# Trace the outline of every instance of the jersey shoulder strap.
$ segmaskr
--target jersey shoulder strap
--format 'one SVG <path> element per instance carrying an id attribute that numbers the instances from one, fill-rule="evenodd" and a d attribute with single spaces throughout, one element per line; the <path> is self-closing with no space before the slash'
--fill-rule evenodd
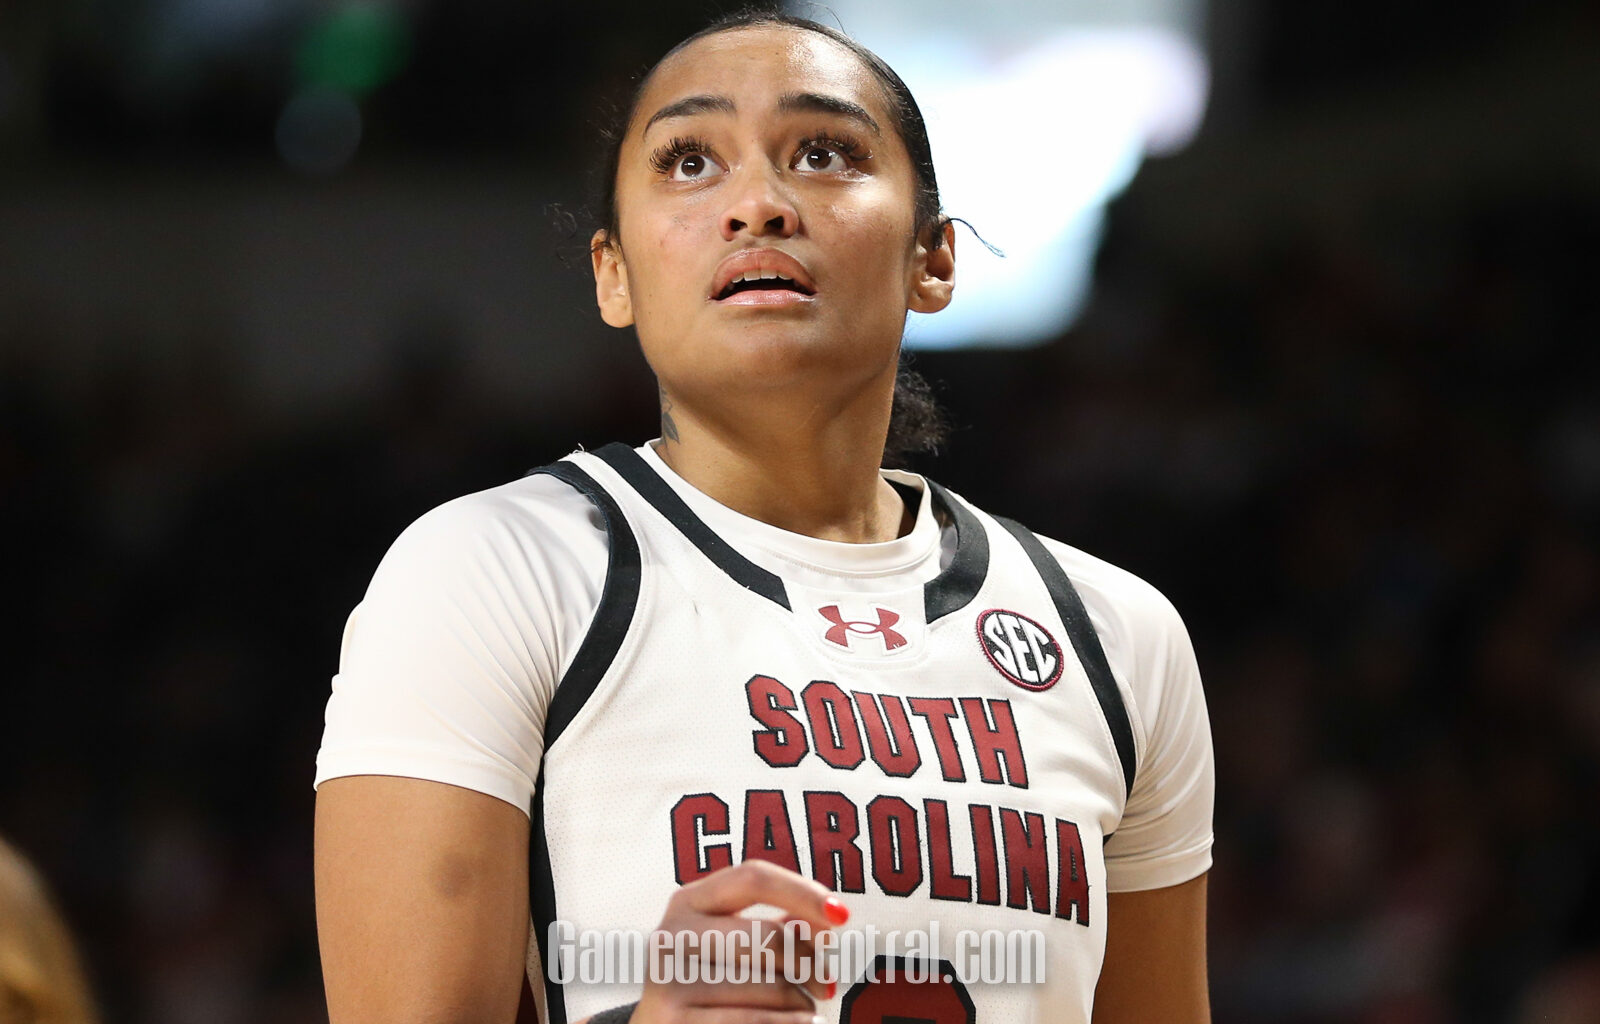
<path id="1" fill-rule="evenodd" d="M 544 733 L 546 751 L 552 746 L 588 700 L 611 665 L 633 621 L 641 587 L 642 573 L 640 546 L 618 502 L 589 473 L 568 460 L 532 469 L 527 475 L 546 474 L 559 479 L 585 496 L 600 514 L 607 537 L 608 558 L 606 575 L 596 613 L 578 650 L 554 692 L 547 714 Z"/>
<path id="2" fill-rule="evenodd" d="M 791 610 L 786 588 L 781 578 L 748 560 L 701 520 L 663 478 L 632 448 L 620 443 L 611 443 L 591 453 L 604 462 L 729 577 L 746 589 L 768 599 L 786 610 Z"/>
<path id="3" fill-rule="evenodd" d="M 1131 796 L 1136 770 L 1136 756 L 1132 730 L 1127 710 L 1100 641 L 1077 590 L 1059 563 L 1032 531 L 1010 519 L 994 517 L 996 521 L 1016 539 L 1040 575 L 1067 631 L 1075 651 L 1086 672 L 1113 739 L 1124 777 L 1127 794 Z"/>
<path id="4" fill-rule="evenodd" d="M 569 460 L 531 469 L 527 475 L 545 474 L 555 477 L 585 496 L 598 510 L 607 536 L 608 562 L 601 596 L 592 622 L 571 663 L 556 688 L 547 711 L 544 733 L 545 755 L 591 697 L 614 660 L 634 618 L 643 577 L 639 543 L 619 504 L 589 473 Z M 548 837 L 544 826 L 545 760 L 542 756 L 530 808 L 529 885 L 529 912 L 540 965 L 550 963 L 547 930 L 557 913 Z M 566 1024 L 565 1004 L 560 986 L 544 979 L 544 1003 L 550 1024 Z M 523 993 L 518 1012 L 517 1022 L 538 1020 L 538 1002 L 525 975 Z"/>

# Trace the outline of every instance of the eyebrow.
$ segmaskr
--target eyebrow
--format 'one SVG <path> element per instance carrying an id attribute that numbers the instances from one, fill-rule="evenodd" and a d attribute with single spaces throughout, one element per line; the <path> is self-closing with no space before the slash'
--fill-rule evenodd
<path id="1" fill-rule="evenodd" d="M 781 95 L 777 105 L 778 113 L 806 112 L 836 114 L 860 122 L 875 135 L 881 136 L 881 130 L 877 122 L 864 107 L 846 99 L 817 93 L 793 92 Z M 640 130 L 642 136 L 658 121 L 692 116 L 705 113 L 737 113 L 737 108 L 732 99 L 721 95 L 694 95 L 673 102 L 657 110 Z"/>
<path id="2" fill-rule="evenodd" d="M 704 113 L 718 112 L 732 114 L 736 112 L 736 106 L 730 98 L 717 95 L 695 95 L 678 100 L 661 108 L 654 113 L 641 129 L 641 135 L 645 134 L 657 121 L 691 116 Z"/>
<path id="3" fill-rule="evenodd" d="M 779 113 L 788 113 L 797 111 L 836 114 L 856 120 L 868 127 L 874 135 L 881 135 L 879 125 L 864 107 L 851 101 L 829 95 L 808 93 L 787 93 L 780 97 L 778 107 Z"/>

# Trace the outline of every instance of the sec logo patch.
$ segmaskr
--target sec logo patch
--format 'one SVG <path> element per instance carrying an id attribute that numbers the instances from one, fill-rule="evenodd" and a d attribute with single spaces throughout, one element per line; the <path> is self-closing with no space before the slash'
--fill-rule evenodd
<path id="1" fill-rule="evenodd" d="M 980 614 L 977 620 L 978 638 L 989 661 L 1007 679 L 1019 686 L 1032 691 L 1046 691 L 1059 680 L 1064 665 L 1061 647 L 1044 627 L 1028 617 L 1016 612 L 1002 609 L 990 609 Z"/>

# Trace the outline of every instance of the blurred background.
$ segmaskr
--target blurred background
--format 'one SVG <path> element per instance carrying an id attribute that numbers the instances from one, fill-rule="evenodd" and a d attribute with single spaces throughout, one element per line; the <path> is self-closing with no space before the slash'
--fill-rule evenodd
<path id="1" fill-rule="evenodd" d="M 1291 1024 L 1600 1021 L 1600 28 L 1593 4 L 1418 0 L 1074 3 L 1061 10 L 1063 54 L 1130 27 L 1170 63 L 1128 58 L 1154 97 L 1114 158 L 1090 149 L 1086 115 L 1116 107 L 1130 80 L 1038 71 L 1002 25 L 961 66 L 1001 68 L 1033 91 L 1031 111 L 934 150 L 942 170 L 979 153 L 977 182 L 1037 206 L 1021 226 L 950 191 L 946 206 L 1019 261 L 1029 253 L 1028 224 L 1061 223 L 1076 247 L 1028 274 L 1062 295 L 1043 338 L 973 322 L 969 337 L 929 338 L 917 357 L 957 426 L 946 452 L 917 466 L 974 500 L 1144 575 L 1185 612 L 1206 677 L 1219 765 L 1210 967 L 1218 1022 Z M 655 436 L 654 388 L 631 337 L 598 322 L 584 258 L 597 126 L 633 76 L 713 10 L 704 3 L 535 4 L 511 0 L 16 0 L 0 6 L 0 499 L 7 609 L 0 619 L 0 829 L 54 884 L 109 1020 L 172 1024 L 324 1021 L 309 882 L 313 761 L 344 620 L 390 540 L 423 510 L 584 446 Z M 922 31 L 959 6 L 927 2 L 896 21 L 844 4 L 868 43 L 912 58 Z M 963 230 L 956 251 L 1004 282 L 1007 266 Z M 1073 177 L 1096 159 L 1110 170 L 1092 186 Z M 1067 195 L 1089 197 L 1074 218 L 1056 216 Z"/>

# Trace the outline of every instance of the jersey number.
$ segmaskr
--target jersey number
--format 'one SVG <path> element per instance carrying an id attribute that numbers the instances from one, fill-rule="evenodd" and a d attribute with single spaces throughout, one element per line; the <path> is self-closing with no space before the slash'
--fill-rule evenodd
<path id="1" fill-rule="evenodd" d="M 849 990 L 842 1001 L 840 1024 L 975 1024 L 975 1007 L 972 998 L 948 961 L 938 961 L 936 965 L 918 964 L 915 981 L 905 979 L 906 958 L 878 955 L 873 964 Z M 926 977 L 930 970 L 938 971 L 934 979 Z"/>

